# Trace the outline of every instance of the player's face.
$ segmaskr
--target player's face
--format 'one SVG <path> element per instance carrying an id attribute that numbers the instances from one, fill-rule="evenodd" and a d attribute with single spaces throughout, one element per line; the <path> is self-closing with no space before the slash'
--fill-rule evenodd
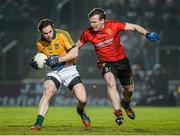
<path id="1" fill-rule="evenodd" d="M 51 25 L 46 26 L 48 27 L 43 28 L 41 33 L 42 33 L 43 36 L 47 41 L 51 42 L 53 39 L 53 29 Z"/>
<path id="2" fill-rule="evenodd" d="M 104 19 L 100 20 L 99 17 L 99 15 L 95 15 L 91 17 L 90 16 L 89 21 L 91 26 L 94 31 L 100 31 L 103 27 L 104 29 L 105 20 Z"/>

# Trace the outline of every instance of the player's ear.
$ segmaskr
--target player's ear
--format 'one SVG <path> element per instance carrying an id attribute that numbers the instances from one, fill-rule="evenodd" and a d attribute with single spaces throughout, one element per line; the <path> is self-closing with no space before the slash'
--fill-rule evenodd
<path id="1" fill-rule="evenodd" d="M 101 19 L 101 22 L 104 23 L 105 23 L 105 19 Z"/>
<path id="2" fill-rule="evenodd" d="M 54 30 L 54 23 L 52 23 L 52 27 Z"/>

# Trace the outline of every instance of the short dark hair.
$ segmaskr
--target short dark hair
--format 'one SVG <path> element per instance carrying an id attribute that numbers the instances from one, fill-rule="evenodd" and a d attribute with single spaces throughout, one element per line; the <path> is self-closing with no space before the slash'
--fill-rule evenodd
<path id="1" fill-rule="evenodd" d="M 49 19 L 41 19 L 39 23 L 38 24 L 38 29 L 41 33 L 43 31 L 41 30 L 49 25 L 53 26 L 51 27 L 54 28 L 54 26 L 53 22 Z"/>
<path id="2" fill-rule="evenodd" d="M 93 11 L 92 9 L 88 15 L 89 18 L 95 15 L 99 15 L 99 19 L 102 20 L 102 19 L 106 19 L 106 14 L 104 10 L 100 8 L 94 8 Z"/>

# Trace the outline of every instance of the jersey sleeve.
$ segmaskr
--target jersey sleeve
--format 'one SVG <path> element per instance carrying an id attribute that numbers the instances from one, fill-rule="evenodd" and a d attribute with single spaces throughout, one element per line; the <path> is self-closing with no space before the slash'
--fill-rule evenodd
<path id="1" fill-rule="evenodd" d="M 63 42 L 66 49 L 69 49 L 67 50 L 71 49 L 74 43 L 69 33 L 65 31 L 61 30 L 62 37 L 64 42 Z"/>
<path id="2" fill-rule="evenodd" d="M 116 27 L 118 30 L 119 31 L 124 31 L 125 29 L 125 23 L 118 21 L 115 22 Z"/>
<path id="3" fill-rule="evenodd" d="M 43 48 L 41 43 L 39 41 L 37 42 L 36 43 L 36 47 L 38 52 L 42 52 Z"/>
<path id="4" fill-rule="evenodd" d="M 79 39 L 82 44 L 84 44 L 88 42 L 88 36 L 87 31 L 84 31 L 81 36 L 80 39 Z"/>

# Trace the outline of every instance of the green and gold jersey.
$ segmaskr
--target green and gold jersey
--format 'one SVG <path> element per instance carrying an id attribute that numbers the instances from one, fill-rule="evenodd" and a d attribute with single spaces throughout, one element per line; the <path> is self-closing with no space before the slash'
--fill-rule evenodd
<path id="1" fill-rule="evenodd" d="M 60 57 L 66 55 L 67 53 L 72 47 L 74 43 L 68 32 L 63 30 L 57 29 L 55 29 L 54 32 L 54 39 L 50 42 L 47 41 L 43 38 L 39 39 L 36 44 L 38 51 L 39 52 L 46 54 L 49 57 L 53 55 L 59 55 Z M 75 63 L 75 59 L 69 61 L 66 63 L 70 63 L 74 64 Z"/>

